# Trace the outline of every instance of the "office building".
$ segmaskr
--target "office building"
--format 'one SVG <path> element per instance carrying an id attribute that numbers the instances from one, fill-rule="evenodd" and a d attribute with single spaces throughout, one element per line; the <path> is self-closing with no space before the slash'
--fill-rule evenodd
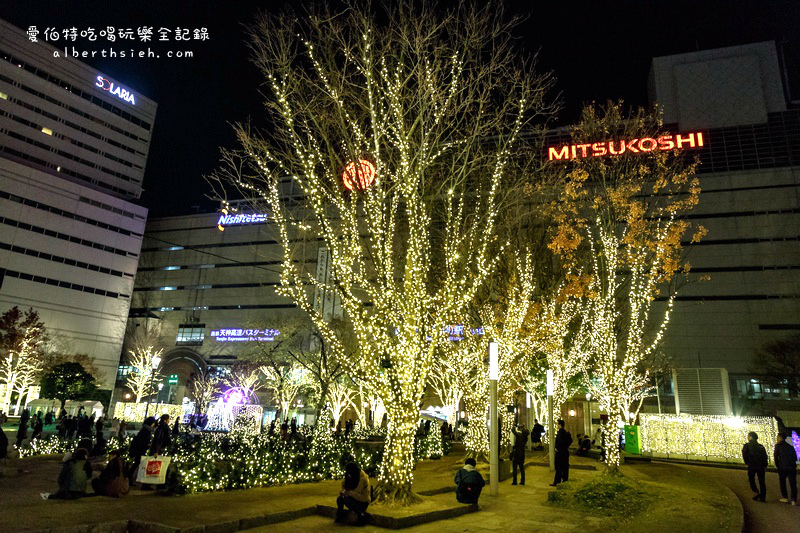
<path id="1" fill-rule="evenodd" d="M 36 308 L 61 350 L 90 356 L 99 371 L 99 388 L 111 389 L 114 385 L 147 214 L 147 210 L 133 202 L 139 199 L 157 105 L 122 82 L 72 58 L 54 57 L 55 48 L 43 42 L 32 42 L 24 31 L 0 20 L 0 251 L 0 313 L 13 306 Z"/>

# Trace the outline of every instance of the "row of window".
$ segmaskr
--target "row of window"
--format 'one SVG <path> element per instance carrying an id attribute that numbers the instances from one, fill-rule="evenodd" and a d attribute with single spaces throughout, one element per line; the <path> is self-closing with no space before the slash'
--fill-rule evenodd
<path id="1" fill-rule="evenodd" d="M 74 130 L 82 131 L 99 140 L 121 148 L 135 155 L 142 153 L 113 141 L 105 140 L 101 135 L 86 129 L 73 122 L 57 116 L 22 100 L 10 97 L 4 93 L 0 92 L 0 99 L 4 99 L 43 116 L 55 122 L 62 123 Z M 62 138 L 79 147 L 101 155 L 111 160 L 132 168 L 143 169 L 142 166 L 126 160 L 70 137 L 62 134 L 56 134 L 57 138 Z"/>
<path id="2" fill-rule="evenodd" d="M 279 284 L 278 282 L 251 282 L 247 283 L 213 284 L 200 284 L 192 285 L 170 286 L 144 287 L 136 287 L 133 291 L 165 291 L 188 290 L 218 289 L 243 288 L 251 288 L 275 286 Z"/>
<path id="3" fill-rule="evenodd" d="M 152 307 L 131 308 L 129 314 L 133 316 L 146 316 L 148 312 L 153 312 L 199 310 L 240 310 L 263 309 L 291 309 L 296 308 L 296 304 L 254 304 L 250 305 L 225 305 L 199 306 Z"/>
<path id="4" fill-rule="evenodd" d="M 51 169 L 61 174 L 75 178 L 82 181 L 87 182 L 94 186 L 101 187 L 121 196 L 128 197 L 132 196 L 131 191 L 97 179 L 50 162 L 36 157 L 24 152 L 19 151 L 4 145 L 0 144 L 0 154 L 5 154 L 16 160 L 26 161 L 45 169 Z M 0 134 L 5 133 L 2 129 Z"/>
<path id="5" fill-rule="evenodd" d="M 133 219 L 146 220 L 146 217 L 139 214 L 106 204 L 102 202 L 86 197 L 80 196 L 78 201 L 121 215 Z"/>
<path id="6" fill-rule="evenodd" d="M 111 112 L 116 115 L 147 131 L 151 131 L 151 124 L 135 116 L 121 108 L 106 101 L 98 97 L 94 89 L 90 92 L 84 91 L 38 67 L 27 63 L 21 59 L 13 57 L 9 52 L 0 50 L 0 54 L 4 60 L 18 68 L 22 68 L 38 77 L 65 89 L 71 93 L 84 99 L 99 107 Z M 140 139 L 134 135 L 112 125 L 103 123 L 103 124 L 112 129 L 133 138 Z M 94 80 L 89 81 L 94 87 Z"/>
<path id="7" fill-rule="evenodd" d="M 261 240 L 259 241 L 248 241 L 238 242 L 222 243 L 200 244 L 188 246 L 189 248 L 193 250 L 208 248 L 227 247 L 249 246 L 270 245 L 278 244 L 278 241 L 274 240 Z M 171 246 L 157 247 L 143 248 L 141 252 L 170 251 L 175 251 L 184 250 L 187 246 L 177 245 L 169 245 Z"/>
<path id="8" fill-rule="evenodd" d="M 680 242 L 684 246 L 697 246 L 720 245 L 743 244 L 751 244 L 775 242 L 787 242 L 800 241 L 800 236 L 788 236 L 784 237 L 758 238 L 714 239 L 704 239 L 693 244 L 690 239 Z"/>
<path id="9" fill-rule="evenodd" d="M 35 257 L 76 267 L 119 277 L 124 277 L 132 279 L 134 275 L 129 273 L 125 273 L 120 271 L 92 264 L 63 257 L 56 255 L 6 243 L 0 241 L 0 249 L 26 255 L 31 257 Z"/>
<path id="10" fill-rule="evenodd" d="M 5 270 L 4 273 L 5 276 L 53 286 L 61 288 L 65 288 L 88 293 L 111 298 L 120 298 L 129 299 L 130 295 L 100 289 L 69 282 L 11 270 Z"/>
<path id="11" fill-rule="evenodd" d="M 12 137 L 47 151 L 55 153 L 61 156 L 72 160 L 91 168 L 99 170 L 106 174 L 114 176 L 129 182 L 139 184 L 141 179 L 132 177 L 78 156 L 68 151 L 59 149 L 54 146 L 36 140 L 14 131 L 4 131 L 4 133 Z M 17 122 L 32 128 L 38 131 L 43 129 L 37 125 L 25 119 L 9 113 L 0 111 L 0 116 L 6 116 Z"/>
<path id="12" fill-rule="evenodd" d="M 0 191 L 0 198 L 6 199 L 55 214 L 67 218 L 91 225 L 128 236 L 138 237 L 142 237 L 142 234 L 134 232 L 96 220 L 87 218 L 37 201 L 21 197 L 17 195 L 11 194 L 4 191 Z"/>
<path id="13" fill-rule="evenodd" d="M 37 97 L 60 107 L 66 106 L 72 112 L 89 119 L 93 122 L 103 125 L 106 123 L 82 111 L 65 104 L 48 95 L 27 86 L 19 83 L 12 79 L 0 74 L 0 80 L 7 83 L 12 86 L 16 86 L 25 91 Z M 90 129 L 84 127 L 62 118 L 62 122 L 79 131 L 135 155 L 145 156 L 146 154 L 132 147 L 123 144 L 113 139 L 108 138 Z M 15 99 L 16 103 L 21 103 L 19 99 Z M 134 137 L 138 140 L 140 138 Z"/>
<path id="14" fill-rule="evenodd" d="M 149 267 L 139 268 L 139 271 L 173 271 L 178 270 L 201 269 L 221 268 L 232 267 L 266 266 L 282 265 L 283 261 L 255 261 L 253 262 L 237 262 L 217 264 L 204 264 L 182 265 L 173 265 L 157 267 Z"/>
<path id="15" fill-rule="evenodd" d="M 63 240 L 126 257 L 138 257 L 138 254 L 98 243 L 77 237 L 69 235 L 26 223 L 18 221 L 5 217 L 0 217 L 0 223 L 26 230 L 31 231 Z"/>

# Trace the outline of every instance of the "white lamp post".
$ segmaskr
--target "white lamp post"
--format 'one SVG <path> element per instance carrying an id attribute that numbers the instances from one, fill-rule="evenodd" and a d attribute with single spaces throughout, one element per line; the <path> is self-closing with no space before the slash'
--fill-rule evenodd
<path id="1" fill-rule="evenodd" d="M 160 365 L 161 361 L 161 357 L 157 355 L 152 358 L 152 366 L 151 373 L 150 386 L 152 389 L 155 374 Z M 146 409 L 144 418 L 146 419 L 148 416 L 150 400 L 150 395 L 148 395 L 148 400 L 146 405 Z"/>
<path id="2" fill-rule="evenodd" d="M 549 451 L 549 463 L 551 472 L 555 470 L 554 450 L 555 442 L 555 431 L 553 397 L 554 390 L 553 375 L 552 369 L 548 369 L 546 372 L 546 389 L 548 412 L 548 429 Z"/>
<path id="3" fill-rule="evenodd" d="M 489 374 L 490 396 L 490 495 L 497 496 L 499 489 L 499 448 L 497 394 L 497 384 L 499 371 L 498 364 L 498 344 L 494 341 L 490 341 L 488 346 L 489 352 Z"/>

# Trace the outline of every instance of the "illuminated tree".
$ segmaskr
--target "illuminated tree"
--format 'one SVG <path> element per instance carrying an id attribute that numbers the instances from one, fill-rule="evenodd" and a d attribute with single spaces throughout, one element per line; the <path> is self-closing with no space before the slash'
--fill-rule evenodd
<path id="1" fill-rule="evenodd" d="M 413 502 L 413 444 L 420 402 L 437 347 L 446 341 L 444 330 L 473 298 L 493 269 L 497 258 L 495 220 L 510 167 L 518 166 L 520 134 L 550 110 L 543 100 L 551 80 L 532 75 L 531 63 L 520 60 L 512 44 L 510 27 L 492 5 L 480 10 L 464 7 L 442 16 L 404 0 L 375 15 L 357 7 L 338 14 L 324 13 L 303 18 L 263 17 L 253 30 L 251 43 L 256 63 L 265 75 L 271 126 L 268 137 L 243 126 L 236 129 L 243 151 L 224 154 L 226 165 L 216 184 L 233 186 L 249 198 L 263 198 L 272 214 L 285 255 L 279 291 L 309 315 L 316 329 L 353 379 L 360 380 L 382 400 L 388 415 L 387 439 L 376 493 L 381 501 Z M 315 287 L 333 293 L 340 300 L 349 332 L 356 338 L 357 357 L 344 357 L 344 341 L 308 296 Z M 332 282 L 321 281 L 296 260 L 295 245 L 319 242 L 329 252 Z"/>
<path id="2" fill-rule="evenodd" d="M 230 387 L 238 387 L 252 394 L 261 389 L 263 385 L 261 378 L 261 374 L 264 370 L 264 362 L 247 359 L 239 359 L 231 365 L 229 374 L 225 377 L 224 382 Z"/>
<path id="3" fill-rule="evenodd" d="M 628 418 L 632 404 L 651 392 L 650 371 L 653 359 L 668 323 L 675 296 L 679 272 L 688 273 L 689 265 L 683 262 L 682 241 L 688 235 L 694 242 L 702 237 L 704 230 L 701 226 L 693 231 L 688 221 L 680 216 L 697 205 L 700 188 L 691 161 L 677 152 L 655 150 L 619 156 L 578 158 L 570 163 L 570 168 L 564 170 L 564 185 L 551 210 L 555 222 L 551 247 L 567 265 L 588 265 L 585 275 L 573 277 L 570 292 L 585 297 L 585 308 L 582 314 L 586 359 L 585 385 L 609 417 L 606 427 L 606 462 L 609 469 L 616 470 L 619 464 L 617 425 Z M 651 140 L 653 147 L 661 137 L 659 116 L 640 111 L 625 117 L 620 105 L 610 105 L 599 113 L 592 107 L 585 108 L 581 123 L 573 130 L 573 144 L 590 146 L 594 142 L 618 138 Z M 663 293 L 663 303 L 655 301 Z"/>
<path id="4" fill-rule="evenodd" d="M 433 365 L 428 376 L 429 381 L 429 385 L 434 391 L 440 402 L 448 422 L 453 424 L 456 420 L 458 411 L 462 396 L 455 374 L 450 370 L 449 365 L 440 363 L 440 364 Z"/>
<path id="5" fill-rule="evenodd" d="M 339 421 L 344 412 L 350 407 L 355 408 L 356 405 L 355 400 L 357 392 L 352 383 L 347 377 L 343 377 L 338 380 L 330 382 L 327 395 L 328 408 L 332 417 L 334 424 L 338 424 Z"/>
<path id="6" fill-rule="evenodd" d="M 137 403 L 142 401 L 142 399 L 154 393 L 155 389 L 154 384 L 159 378 L 161 365 L 160 361 L 163 350 L 154 348 L 151 346 L 145 346 L 129 352 L 129 364 L 131 368 L 126 380 L 126 386 L 133 392 Z M 157 359 L 159 364 L 155 365 Z"/>
<path id="7" fill-rule="evenodd" d="M 195 412 L 199 414 L 207 411 L 209 405 L 216 394 L 220 392 L 220 380 L 213 374 L 207 370 L 192 374 L 187 391 L 190 398 L 195 404 Z"/>
<path id="8" fill-rule="evenodd" d="M 24 313 L 16 306 L 3 313 L 0 317 L 0 382 L 6 384 L 6 392 L 4 397 L 0 399 L 0 406 L 5 412 L 9 412 L 12 392 L 18 392 L 16 410 L 18 414 L 22 399 L 30 386 L 38 382 L 43 366 L 43 357 L 42 348 L 47 339 L 45 327 L 37 312 L 31 308 Z"/>
<path id="9" fill-rule="evenodd" d="M 308 382 L 306 378 L 304 369 L 296 363 L 292 361 L 287 361 L 283 364 L 276 362 L 272 363 L 268 363 L 261 367 L 261 371 L 265 378 L 264 382 L 267 389 L 271 391 L 280 411 L 279 417 L 288 417 L 291 406 L 298 395 L 304 388 L 308 387 Z"/>

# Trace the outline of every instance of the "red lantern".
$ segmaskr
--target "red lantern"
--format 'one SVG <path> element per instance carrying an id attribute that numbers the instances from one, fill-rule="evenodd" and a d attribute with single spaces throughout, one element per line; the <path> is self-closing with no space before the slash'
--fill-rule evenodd
<path id="1" fill-rule="evenodd" d="M 364 159 L 359 159 L 358 162 L 351 161 L 346 165 L 342 175 L 342 179 L 344 187 L 351 191 L 356 189 L 361 190 L 367 189 L 373 182 L 375 178 L 375 166 L 371 161 Z"/>

